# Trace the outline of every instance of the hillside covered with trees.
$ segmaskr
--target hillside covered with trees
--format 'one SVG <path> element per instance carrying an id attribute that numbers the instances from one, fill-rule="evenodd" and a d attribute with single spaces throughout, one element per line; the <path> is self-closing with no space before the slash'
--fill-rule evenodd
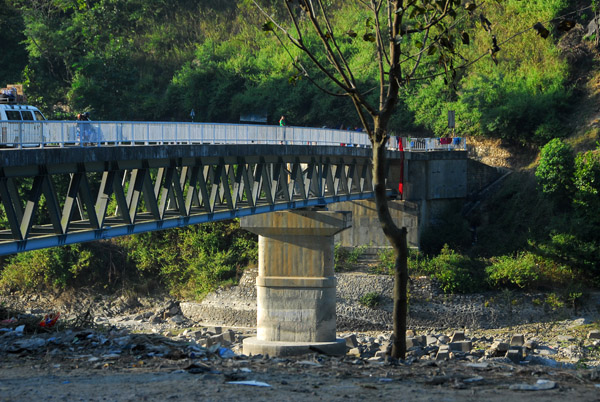
<path id="1" fill-rule="evenodd" d="M 343 98 L 322 96 L 317 88 L 294 69 L 285 48 L 272 36 L 262 31 L 263 18 L 251 1 L 121 0 L 78 1 L 74 0 L 1 0 L 2 41 L 2 79 L 25 82 L 31 101 L 53 118 L 69 118 L 83 110 L 91 111 L 95 120 L 187 121 L 192 108 L 197 112 L 197 121 L 218 122 L 238 122 L 241 114 L 256 112 L 268 114 L 272 124 L 284 113 L 292 125 L 338 127 L 359 125 L 352 104 Z M 481 135 L 540 142 L 560 135 L 571 104 L 572 87 L 569 81 L 569 62 L 559 46 L 563 33 L 550 24 L 553 34 L 548 40 L 540 40 L 534 29 L 501 43 L 539 21 L 548 21 L 581 5 L 564 0 L 528 1 L 509 0 L 481 6 L 501 47 L 496 57 L 498 65 L 487 55 L 490 45 L 489 33 L 476 24 L 464 22 L 462 29 L 470 35 L 470 45 L 454 44 L 468 60 L 485 55 L 480 61 L 452 76 L 414 82 L 409 84 L 392 127 L 397 132 L 425 131 L 440 135 L 446 133 L 446 110 L 456 110 L 460 135 Z M 366 87 L 377 79 L 371 48 L 361 37 L 373 28 L 352 2 L 330 1 L 337 9 L 333 24 L 348 31 L 344 45 L 350 64 L 360 75 Z M 286 19 L 280 1 L 262 1 L 273 14 Z M 571 16 L 581 24 L 588 23 L 594 13 L 589 9 Z M 439 63 L 439 55 L 433 52 L 430 64 Z M 317 79 L 317 84 L 326 87 L 326 81 Z"/>
<path id="2" fill-rule="evenodd" d="M 448 291 L 463 292 L 499 287 L 568 289 L 566 295 L 579 295 L 583 283 L 600 285 L 600 241 L 597 215 L 600 193 L 600 163 L 597 127 L 582 122 L 595 119 L 593 107 L 580 107 L 594 95 L 597 59 L 597 31 L 586 32 L 597 12 L 596 0 L 505 0 L 481 2 L 482 17 L 457 22 L 463 35 L 427 53 L 421 79 L 406 83 L 390 129 L 400 135 L 448 135 L 447 111 L 456 110 L 457 135 L 499 139 L 525 153 L 543 149 L 539 167 L 532 166 L 513 175 L 470 221 L 457 217 L 441 223 L 435 233 L 445 233 L 424 246 L 428 254 L 412 260 L 411 270 L 438 276 Z M 271 125 L 283 114 L 291 125 L 305 126 L 352 127 L 360 125 L 353 105 L 344 97 L 325 96 L 317 86 L 328 88 L 328 81 L 310 71 L 301 75 L 292 64 L 298 56 L 265 30 L 265 20 L 251 0 L 0 0 L 0 84 L 23 83 L 30 102 L 52 119 L 74 119 L 77 112 L 90 111 L 94 120 L 189 121 L 192 108 L 199 122 L 239 122 L 241 114 L 266 114 Z M 236 229 L 232 223 L 119 239 L 106 244 L 82 245 L 29 253 L 5 259 L 0 284 L 5 289 L 105 283 L 110 287 L 139 276 L 155 277 L 175 295 L 200 296 L 222 280 L 230 280 L 253 257 L 254 239 Z M 350 1 L 328 0 L 328 5 L 336 9 L 333 25 L 345 33 L 341 50 L 366 89 L 378 80 L 369 34 L 374 26 Z M 467 60 L 478 60 L 465 69 L 453 70 L 442 55 L 457 51 Z M 287 19 L 280 0 L 261 0 L 260 4 L 280 21 Z M 477 244 L 472 244 L 469 226 L 480 226 Z M 432 77 L 430 73 L 441 68 L 448 73 Z M 406 44 L 418 50 L 420 42 Z M 544 29 L 530 29 L 539 22 Z"/>

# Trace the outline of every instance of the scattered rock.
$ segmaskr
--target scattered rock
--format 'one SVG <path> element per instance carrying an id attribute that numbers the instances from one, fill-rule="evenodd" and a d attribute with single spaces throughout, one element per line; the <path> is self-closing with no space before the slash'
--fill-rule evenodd
<path id="1" fill-rule="evenodd" d="M 524 350 L 522 347 L 514 346 L 507 351 L 505 357 L 509 359 L 514 363 L 517 364 L 524 360 Z"/>
<path id="2" fill-rule="evenodd" d="M 507 343 L 499 341 L 495 341 L 491 346 L 486 353 L 488 356 L 493 357 L 504 356 L 508 350 L 509 349 L 509 345 Z"/>
<path id="3" fill-rule="evenodd" d="M 438 360 L 446 360 L 450 359 L 450 347 L 447 345 L 441 345 L 439 348 L 435 359 Z"/>
<path id="4" fill-rule="evenodd" d="M 593 330 L 588 333 L 587 339 L 600 339 L 600 331 L 598 330 Z"/>
<path id="5" fill-rule="evenodd" d="M 410 338 L 406 338 L 406 345 L 407 349 L 413 348 L 414 347 L 418 347 L 422 346 L 422 343 L 419 341 L 421 340 L 414 337 L 408 337 Z"/>
<path id="6" fill-rule="evenodd" d="M 449 346 L 452 351 L 466 352 L 467 353 L 471 351 L 472 347 L 472 342 L 463 340 L 463 341 L 450 342 Z"/>
<path id="7" fill-rule="evenodd" d="M 549 390 L 556 387 L 556 383 L 553 381 L 543 379 L 539 379 L 536 383 L 532 385 L 526 384 L 514 384 L 509 387 L 510 390 L 531 391 Z"/>
<path id="8" fill-rule="evenodd" d="M 464 332 L 460 331 L 455 331 L 450 339 L 450 343 L 465 341 L 465 337 Z"/>
<path id="9" fill-rule="evenodd" d="M 525 338 L 524 335 L 520 334 L 518 334 L 512 336 L 510 342 L 510 347 L 515 346 L 519 347 L 524 346 L 525 342 Z"/>
<path id="10" fill-rule="evenodd" d="M 345 340 L 346 344 L 347 347 L 352 348 L 356 348 L 358 345 L 356 334 L 351 334 L 344 337 L 342 338 Z"/>

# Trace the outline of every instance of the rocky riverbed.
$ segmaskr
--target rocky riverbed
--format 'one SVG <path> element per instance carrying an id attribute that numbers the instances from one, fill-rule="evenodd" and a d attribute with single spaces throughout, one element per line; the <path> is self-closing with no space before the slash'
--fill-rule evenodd
<path id="1" fill-rule="evenodd" d="M 284 400 L 319 399 L 324 400 L 381 398 L 399 393 L 407 400 L 498 400 L 507 398 L 555 400 L 573 397 L 582 400 L 597 400 L 600 390 L 600 320 L 598 295 L 591 294 L 576 310 L 547 302 L 544 295 L 509 293 L 448 297 L 441 295 L 435 284 L 423 277 L 412 281 L 407 359 L 399 362 L 389 358 L 391 335 L 391 277 L 351 273 L 338 275 L 337 309 L 339 336 L 346 339 L 347 356 L 334 357 L 317 354 L 290 358 L 242 355 L 243 338 L 255 335 L 256 304 L 253 273 L 248 271 L 239 286 L 214 292 L 201 303 L 173 300 L 167 297 L 105 296 L 79 294 L 2 296 L 0 311 L 0 400 L 24 400 L 41 392 L 48 398 L 90 400 L 163 400 L 169 398 L 188 400 L 220 400 L 276 398 Z M 375 308 L 365 307 L 357 301 L 365 293 L 380 294 L 380 304 Z M 62 314 L 52 327 L 39 327 L 44 315 L 58 312 Z"/>

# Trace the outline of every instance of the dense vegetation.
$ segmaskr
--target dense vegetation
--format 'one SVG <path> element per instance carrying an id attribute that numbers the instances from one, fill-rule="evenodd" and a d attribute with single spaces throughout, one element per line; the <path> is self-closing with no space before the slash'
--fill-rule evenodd
<path id="1" fill-rule="evenodd" d="M 478 23 L 461 27 L 471 37 L 470 46 L 461 45 L 460 52 L 469 59 L 486 56 L 460 73 L 411 82 L 404 92 L 390 128 L 397 133 L 447 135 L 447 110 L 456 110 L 458 134 L 499 138 L 511 143 L 543 148 L 535 179 L 529 172 L 514 174 L 470 221 L 454 215 L 424 237 L 425 253 L 411 261 L 413 272 L 438 276 L 447 292 L 466 292 L 490 287 L 545 288 L 553 284 L 571 288 L 584 279 L 597 284 L 600 277 L 600 241 L 598 230 L 600 164 L 597 150 L 577 154 L 560 139 L 572 136 L 568 123 L 577 89 L 572 66 L 558 44 L 568 35 L 548 21 L 588 3 L 564 0 L 508 0 L 486 3 L 485 13 L 500 44 L 496 64 L 488 54 L 490 35 Z M 275 38 L 262 32 L 263 19 L 249 0 L 0 0 L 0 86 L 17 81 L 24 84 L 31 103 L 40 107 L 51 119 L 73 118 L 77 112 L 90 111 L 96 120 L 188 120 L 191 109 L 196 111 L 196 121 L 238 122 L 241 114 L 266 114 L 272 124 L 284 113 L 290 125 L 344 127 L 359 125 L 352 104 L 343 98 L 325 96 L 293 68 L 289 55 Z M 234 279 L 244 265 L 255 258 L 255 241 L 231 222 L 22 254 L 5 260 L 0 282 L 3 289 L 61 287 L 78 285 L 115 287 L 149 278 L 175 295 L 200 296 L 220 282 Z M 342 50 L 367 88 L 377 78 L 370 47 L 349 35 Z M 369 26 L 351 1 L 330 0 L 337 9 L 334 25 L 362 37 Z M 280 19 L 285 18 L 278 0 L 262 0 L 263 6 Z M 552 33 L 543 41 L 530 26 L 541 20 Z M 575 13 L 576 22 L 585 25 L 593 16 L 592 9 Z M 438 55 L 429 53 L 426 67 L 438 62 Z M 469 227 L 481 227 L 474 245 Z M 316 83 L 327 86 L 325 79 Z"/>
<path id="2" fill-rule="evenodd" d="M 430 231 L 438 233 L 453 232 L 454 236 L 441 236 L 446 242 L 440 250 L 438 237 L 423 244 L 422 251 L 413 253 L 409 261 L 409 269 L 413 275 L 430 275 L 438 280 L 443 291 L 447 293 L 465 293 L 503 288 L 548 291 L 557 289 L 564 302 L 574 303 L 574 299 L 582 297 L 587 288 L 600 286 L 600 235 L 597 230 L 600 224 L 598 213 L 600 205 L 600 143 L 597 149 L 575 154 L 569 144 L 557 138 L 542 147 L 540 161 L 535 172 L 535 179 L 527 172 L 513 174 L 496 194 L 485 202 L 477 217 L 472 217 L 481 227 L 475 243 L 464 242 L 470 236 L 468 225 L 460 225 L 460 218 L 453 217 Z M 389 272 L 393 266 L 393 257 L 389 251 L 381 254 L 379 272 Z M 344 262 L 352 261 L 348 255 L 339 255 Z"/>
<path id="3" fill-rule="evenodd" d="M 255 262 L 257 258 L 257 240 L 248 232 L 239 228 L 239 224 L 233 221 L 199 225 L 161 232 L 153 232 L 104 241 L 41 250 L 19 254 L 11 258 L 5 264 L 0 276 L 0 290 L 7 291 L 40 289 L 51 290 L 75 287 L 87 287 L 102 291 L 128 290 L 132 289 L 141 293 L 167 291 L 173 295 L 191 298 L 199 298 L 219 285 L 233 284 L 249 262 Z"/>
<path id="4" fill-rule="evenodd" d="M 267 114 L 272 124 L 284 113 L 291 125 L 344 127 L 360 125 L 353 107 L 347 99 L 323 96 L 313 84 L 294 71 L 288 53 L 275 38 L 260 31 L 263 19 L 250 1 L 114 0 L 79 1 L 75 0 L 48 1 L 0 0 L 0 23 L 10 30 L 3 30 L 2 57 L 11 63 L 0 64 L 0 77 L 24 82 L 31 100 L 54 118 L 72 118 L 77 111 L 88 110 L 96 120 L 188 120 L 191 109 L 196 111 L 196 121 L 238 122 L 241 114 L 254 113 Z M 496 64 L 487 56 L 466 71 L 453 76 L 413 82 L 404 93 L 397 115 L 391 125 L 392 130 L 406 133 L 427 130 L 439 135 L 447 132 L 446 116 L 448 110 L 457 110 L 457 122 L 461 135 L 484 135 L 542 143 L 556 135 L 564 135 L 560 128 L 569 106 L 568 65 L 557 50 L 558 30 L 554 39 L 540 40 L 532 30 L 503 44 Z M 486 6 L 485 14 L 493 23 L 493 33 L 502 41 L 538 21 L 547 21 L 564 12 L 569 5 L 567 0 L 527 1 L 508 0 Z M 367 87 L 378 78 L 370 46 L 349 36 L 342 50 Z M 338 7 L 334 23 L 342 29 L 362 34 L 369 27 L 353 2 L 330 1 Z M 461 45 L 460 52 L 470 59 L 487 54 L 491 36 L 477 25 L 463 27 L 473 38 L 470 46 Z M 281 2 L 263 0 L 265 7 L 283 19 Z M 438 54 L 432 54 L 423 72 L 438 61 Z M 583 23 L 592 16 L 583 12 L 579 17 Z M 326 87 L 326 79 L 316 81 Z"/>

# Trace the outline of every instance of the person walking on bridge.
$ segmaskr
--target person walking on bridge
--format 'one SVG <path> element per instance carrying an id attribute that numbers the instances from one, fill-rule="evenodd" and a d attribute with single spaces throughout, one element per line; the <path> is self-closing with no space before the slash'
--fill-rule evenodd
<path id="1" fill-rule="evenodd" d="M 279 144 L 287 144 L 286 137 L 285 126 L 286 128 L 286 121 L 285 116 L 282 115 L 279 121 L 279 125 L 283 128 L 283 140 L 279 142 L 281 143 Z"/>
<path id="2" fill-rule="evenodd" d="M 92 128 L 89 123 L 90 119 L 90 112 L 86 112 L 77 115 L 78 124 L 79 138 L 81 145 L 87 145 L 92 139 L 93 132 Z"/>

